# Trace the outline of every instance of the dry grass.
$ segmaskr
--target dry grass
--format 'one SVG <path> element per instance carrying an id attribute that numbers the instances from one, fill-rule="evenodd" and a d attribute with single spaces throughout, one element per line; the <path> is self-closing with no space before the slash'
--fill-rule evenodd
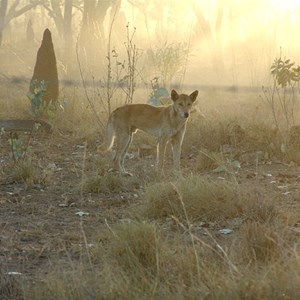
<path id="1" fill-rule="evenodd" d="M 17 279 L 12 275 L 5 273 L 7 274 L 2 273 L 2 270 L 0 270 L 0 291 L 1 299 L 4 300 L 20 300 L 24 299 L 24 295 L 22 287 L 20 281 Z"/>
<path id="2" fill-rule="evenodd" d="M 232 218 L 238 215 L 241 210 L 241 203 L 238 195 L 237 186 L 233 183 L 221 180 L 217 181 L 212 181 L 196 175 L 194 175 L 178 181 L 174 183 L 168 182 L 158 183 L 147 187 L 143 196 L 144 208 L 143 214 L 149 218 L 165 218 L 173 215 L 182 220 L 185 220 L 185 210 L 191 220 L 211 220 Z"/>
<path id="3" fill-rule="evenodd" d="M 107 173 L 107 172 L 103 174 L 98 172 L 96 172 L 85 177 L 81 184 L 81 187 L 84 192 L 89 192 L 96 193 L 114 191 L 119 191 L 125 188 L 124 182 L 120 176 L 119 174 L 111 173 Z"/>
<path id="4" fill-rule="evenodd" d="M 111 233 L 106 240 L 94 245 L 86 256 L 90 258 L 79 263 L 74 262 L 69 266 L 56 269 L 49 273 L 42 282 L 38 282 L 31 293 L 27 292 L 31 299 L 41 299 L 41 296 L 51 299 L 119 299 L 197 299 L 201 298 L 214 299 L 297 299 L 300 295 L 299 285 L 300 281 L 299 267 L 300 267 L 299 253 L 291 248 L 285 260 L 280 255 L 285 249 L 278 240 L 277 235 L 269 228 L 256 222 L 251 223 L 245 223 L 241 230 L 244 234 L 239 244 L 235 242 L 229 243 L 222 251 L 206 238 L 196 237 L 193 245 L 189 239 L 184 239 L 179 232 L 172 235 L 167 234 L 159 226 L 143 222 L 135 222 L 127 224 L 123 224 L 110 229 Z"/>
<path id="5" fill-rule="evenodd" d="M 229 95 L 204 95 L 203 106 L 210 105 L 205 112 L 205 118 L 195 111 L 188 125 L 183 150 L 182 160 L 191 176 L 178 180 L 157 182 L 158 178 L 150 178 L 146 168 L 138 159 L 129 161 L 138 174 L 147 174 L 147 178 L 128 179 L 107 172 L 109 165 L 106 159 L 95 160 L 96 146 L 101 143 L 101 130 L 82 92 L 77 89 L 63 90 L 64 97 L 69 99 L 69 104 L 59 111 L 55 120 L 55 131 L 46 156 L 40 155 L 38 163 L 35 155 L 16 170 L 15 176 L 19 182 L 24 182 L 30 192 L 30 197 L 26 198 L 27 191 L 14 190 L 14 183 L 4 183 L 1 203 L 6 221 L 1 221 L 1 250 L 8 264 L 15 261 L 14 266 L 20 266 L 26 275 L 22 276 L 22 280 L 0 273 L 0 294 L 7 299 L 179 299 L 300 299 L 300 271 L 299 233 L 293 230 L 300 218 L 291 211 L 297 207 L 298 196 L 291 193 L 285 198 L 274 190 L 265 179 L 250 180 L 243 171 L 247 168 L 242 164 L 241 177 L 226 179 L 218 179 L 216 174 L 209 172 L 228 158 L 236 158 L 241 152 L 261 150 L 279 158 L 285 156 L 279 151 L 283 137 L 272 129 L 272 125 L 257 118 L 254 107 L 258 104 L 251 97 L 231 100 Z M 21 88 L 18 84 L 1 90 L 1 98 L 12 97 L 19 100 L 13 106 L 11 101 L 0 101 L 2 117 L 22 117 L 27 115 L 26 99 L 22 98 Z M 47 159 L 57 165 L 42 191 L 30 187 L 44 176 L 43 164 L 47 166 Z M 91 92 L 97 110 L 105 122 L 107 116 L 99 98 Z M 133 147 L 142 143 L 153 144 L 148 136 L 139 135 Z M 79 219 L 75 214 L 81 204 L 89 215 Z M 82 157 L 83 148 L 77 148 L 77 141 L 87 141 L 86 156 Z M 226 226 L 234 229 L 231 235 L 221 235 L 218 230 Z M 229 145 L 231 152 L 225 155 L 222 151 L 223 144 Z M 290 160 L 298 155 L 295 149 L 290 152 Z M 5 161 L 7 172 L 14 163 Z M 262 190 L 259 197 L 255 194 L 258 184 Z M 33 155 L 38 144 L 32 144 Z M 205 178 L 197 173 L 206 171 Z M 267 111 L 260 111 L 261 116 L 267 115 Z M 249 174 L 260 171 L 252 168 Z M 51 156 L 51 151 L 57 151 L 57 155 Z M 30 234 L 30 225 L 36 234 Z M 241 223 L 233 227 L 237 219 Z M 3 171 L 2 178 L 8 175 Z"/>
<path id="6" fill-rule="evenodd" d="M 272 264 L 260 267 L 255 266 L 251 267 L 247 267 L 247 271 L 244 272 L 242 276 L 235 278 L 225 278 L 223 284 L 212 291 L 211 296 L 207 299 L 234 299 L 232 300 L 244 299 L 298 299 L 300 295 L 299 283 L 300 281 L 299 272 L 295 270 L 299 269 L 299 256 L 293 256 L 283 263 L 277 262 L 273 262 Z"/>
<path id="7" fill-rule="evenodd" d="M 183 145 L 183 152 L 184 154 L 187 150 L 189 153 L 191 148 L 201 149 L 206 149 L 212 152 L 219 152 L 222 145 L 226 144 L 230 144 L 230 137 L 229 126 L 233 121 L 223 118 L 204 118 L 196 114 L 192 114 L 191 119 L 189 122 L 188 127 L 185 138 L 185 141 Z"/>
<path id="8" fill-rule="evenodd" d="M 33 163 L 31 159 L 27 159 L 23 160 L 23 159 L 15 163 L 15 164 L 13 168 L 14 172 L 14 179 L 17 181 L 25 182 L 23 183 L 28 187 L 32 186 L 34 184 L 39 182 L 43 180 L 43 178 L 41 170 Z"/>
<path id="9" fill-rule="evenodd" d="M 222 153 L 210 152 L 207 150 L 200 150 L 198 154 L 195 168 L 196 170 L 201 172 L 202 171 L 212 170 L 216 168 L 224 163 L 224 155 L 223 157 Z"/>
<path id="10" fill-rule="evenodd" d="M 246 130 L 247 134 L 245 141 L 246 147 L 250 150 L 260 150 L 268 152 L 272 155 L 276 155 L 280 154 L 280 146 L 284 141 L 278 131 L 271 125 L 260 121 L 258 122 L 252 122 L 248 123 Z"/>
<path id="11" fill-rule="evenodd" d="M 244 152 L 252 153 L 256 151 L 261 151 L 271 158 L 284 159 L 292 160 L 298 162 L 299 156 L 292 146 L 288 147 L 285 133 L 282 133 L 275 129 L 272 124 L 258 120 L 234 117 L 234 118 L 224 114 L 216 117 L 212 116 L 202 118 L 195 115 L 191 117 L 183 146 L 183 154 L 187 156 L 193 153 L 199 156 L 199 170 L 209 169 L 215 166 L 226 157 L 232 159 L 238 157 Z M 281 144 L 285 144 L 288 151 L 286 154 L 281 151 Z M 229 149 L 228 153 L 223 153 L 225 145 Z M 207 154 L 208 159 L 205 163 L 205 158 L 201 156 Z"/>
<path id="12" fill-rule="evenodd" d="M 114 233 L 114 241 L 112 246 L 113 254 L 119 265 L 123 268 L 124 272 L 134 273 L 138 270 L 143 270 L 143 273 L 148 273 L 154 276 L 159 272 L 159 259 L 163 250 L 163 245 L 159 230 L 153 225 L 145 223 L 132 223 L 120 225 Z"/>
<path id="13" fill-rule="evenodd" d="M 80 186 L 80 189 L 85 192 L 92 193 L 104 193 L 113 192 L 128 191 L 133 190 L 138 184 L 135 178 L 129 177 L 122 177 L 118 172 L 114 172 L 110 170 L 110 162 L 108 158 L 103 157 L 103 158 L 94 159 L 96 160 L 88 164 L 86 172 L 83 174 L 82 179 Z"/>
<path id="14" fill-rule="evenodd" d="M 254 222 L 265 223 L 272 223 L 276 222 L 282 213 L 279 209 L 279 207 L 274 204 L 274 202 L 268 199 L 251 199 L 250 197 L 250 200 L 245 211 L 245 214 L 248 220 L 250 220 Z"/>
<path id="15" fill-rule="evenodd" d="M 280 249 L 277 234 L 279 233 L 275 233 L 276 227 L 272 226 L 269 224 L 264 224 L 257 222 L 247 222 L 241 226 L 240 230 L 242 241 L 242 252 L 244 260 L 247 260 L 248 264 L 252 264 L 257 261 L 261 262 L 265 262 L 271 260 L 275 260 L 280 258 Z"/>

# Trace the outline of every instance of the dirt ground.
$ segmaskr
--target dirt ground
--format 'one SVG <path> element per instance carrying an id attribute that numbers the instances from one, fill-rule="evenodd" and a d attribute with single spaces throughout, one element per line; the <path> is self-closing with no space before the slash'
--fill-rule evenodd
<path id="1" fill-rule="evenodd" d="M 46 273 L 52 268 L 54 263 L 67 264 L 80 258 L 82 248 L 92 246 L 94 235 L 101 236 L 101 231 L 107 228 L 107 224 L 112 225 L 132 218 L 132 210 L 140 201 L 139 195 L 141 194 L 150 174 L 154 172 L 154 156 L 140 158 L 136 156 L 126 161 L 127 168 L 136 175 L 134 187 L 130 190 L 114 191 L 99 193 L 84 193 L 80 187 L 83 175 L 88 175 L 93 164 L 99 157 L 97 150 L 100 140 L 85 147 L 85 142 L 73 139 L 70 133 L 55 132 L 51 134 L 35 133 L 30 143 L 31 149 L 30 155 L 40 171 L 39 180 L 28 186 L 14 175 L 14 165 L 8 140 L 10 134 L 6 133 L 1 135 L 0 152 L 1 169 L 0 174 L 0 261 L 2 272 L 9 273 L 16 272 L 30 281 Z M 275 198 L 285 207 L 291 207 L 300 217 L 300 167 L 265 161 L 258 164 L 244 163 L 235 175 L 238 182 L 248 193 L 266 193 L 271 198 Z M 236 219 L 226 223 L 219 223 L 209 224 L 210 228 L 219 238 L 222 243 L 223 238 L 229 239 L 235 235 Z M 196 157 L 182 157 L 182 164 L 185 175 L 192 171 Z M 202 175 L 213 178 L 225 178 L 229 176 L 223 173 L 215 173 L 211 171 Z M 224 228 L 232 228 L 233 232 L 225 237 L 218 231 Z M 300 218 L 291 229 L 300 232 Z M 20 138 L 28 139 L 28 133 L 20 133 Z M 77 212 L 83 212 L 82 217 Z"/>

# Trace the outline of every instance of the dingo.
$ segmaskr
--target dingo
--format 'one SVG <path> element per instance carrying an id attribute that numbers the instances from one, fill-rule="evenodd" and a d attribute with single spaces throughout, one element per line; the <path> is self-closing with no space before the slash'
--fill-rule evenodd
<path id="1" fill-rule="evenodd" d="M 198 94 L 197 90 L 189 95 L 183 94 L 179 94 L 173 89 L 170 96 L 173 101 L 173 105 L 156 107 L 146 104 L 133 104 L 122 106 L 113 111 L 109 118 L 107 126 L 105 140 L 103 144 L 100 148 L 100 152 L 104 154 L 112 148 L 115 137 L 117 142 L 116 151 L 113 161 L 114 165 L 114 169 L 118 170 L 123 175 L 132 175 L 125 170 L 124 165 L 124 158 L 133 138 L 133 134 L 139 129 L 144 131 L 152 135 L 157 138 L 157 162 L 160 173 L 162 173 L 166 146 L 169 141 L 171 141 L 173 153 L 174 168 L 176 172 L 180 173 L 180 163 L 181 147 L 186 128 L 186 124 L 193 104 L 196 99 Z"/>

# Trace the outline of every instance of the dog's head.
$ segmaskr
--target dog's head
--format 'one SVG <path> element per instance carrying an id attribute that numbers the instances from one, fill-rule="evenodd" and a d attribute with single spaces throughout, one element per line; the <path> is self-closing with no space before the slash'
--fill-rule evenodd
<path id="1" fill-rule="evenodd" d="M 198 95 L 198 91 L 197 90 L 195 91 L 189 95 L 183 94 L 179 94 L 174 90 L 172 90 L 171 93 L 171 98 L 173 101 L 174 108 L 178 115 L 182 118 L 186 119 L 189 117 L 192 106 L 196 99 Z"/>

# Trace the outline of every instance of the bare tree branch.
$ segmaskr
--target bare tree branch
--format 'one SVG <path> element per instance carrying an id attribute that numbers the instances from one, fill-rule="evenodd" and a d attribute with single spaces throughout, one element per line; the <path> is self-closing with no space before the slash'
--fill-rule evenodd
<path id="1" fill-rule="evenodd" d="M 4 27 L 13 19 L 18 17 L 26 12 L 39 5 L 41 5 L 47 1 L 48 0 L 39 0 L 33 1 L 18 10 L 17 11 L 17 7 L 19 4 L 20 0 L 16 0 L 11 6 L 8 11 L 5 18 L 5 22 Z"/>

